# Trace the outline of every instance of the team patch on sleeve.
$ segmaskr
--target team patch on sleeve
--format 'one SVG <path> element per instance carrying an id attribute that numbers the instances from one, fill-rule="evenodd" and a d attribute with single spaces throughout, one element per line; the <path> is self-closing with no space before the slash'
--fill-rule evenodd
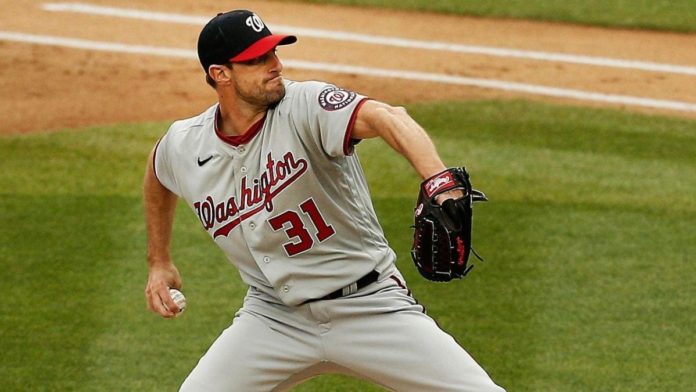
<path id="1" fill-rule="evenodd" d="M 356 99 L 357 93 L 335 87 L 327 87 L 319 94 L 318 101 L 322 108 L 327 111 L 335 111 L 346 107 Z"/>

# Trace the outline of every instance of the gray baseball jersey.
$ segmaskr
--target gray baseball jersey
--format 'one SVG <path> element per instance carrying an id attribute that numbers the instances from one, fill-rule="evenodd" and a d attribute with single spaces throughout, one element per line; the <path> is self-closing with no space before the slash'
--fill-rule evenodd
<path id="1" fill-rule="evenodd" d="M 286 82 L 286 95 L 276 106 L 269 109 L 265 117 L 243 135 L 234 137 L 223 135 L 216 128 L 219 109 L 217 103 L 199 116 L 174 123 L 157 146 L 154 161 L 157 178 L 167 188 L 185 200 L 195 212 L 204 228 L 237 268 L 244 282 L 288 305 L 295 305 L 318 298 L 349 284 L 372 270 L 383 271 L 394 263 L 395 257 L 386 240 L 376 218 L 365 179 L 357 156 L 354 152 L 351 134 L 357 112 L 366 97 L 319 82 Z"/>
<path id="2" fill-rule="evenodd" d="M 411 296 L 395 263 L 395 255 L 387 243 L 373 209 L 364 177 L 350 136 L 363 96 L 320 82 L 286 82 L 286 96 L 243 136 L 228 137 L 215 130 L 219 111 L 217 104 L 197 117 L 174 123 L 157 146 L 154 160 L 156 176 L 163 185 L 187 201 L 206 230 L 240 272 L 242 279 L 251 287 L 232 325 L 223 331 L 182 384 L 181 391 L 283 391 L 317 374 L 335 372 L 357 376 L 398 391 L 503 391 L 456 341 L 439 328 Z M 311 301 L 350 285 L 373 269 L 381 273 L 377 281 L 339 299 Z"/>

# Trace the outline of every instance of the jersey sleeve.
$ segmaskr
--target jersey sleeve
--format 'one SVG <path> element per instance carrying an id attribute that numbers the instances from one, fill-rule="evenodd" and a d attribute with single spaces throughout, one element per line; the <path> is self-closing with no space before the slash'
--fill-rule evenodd
<path id="1" fill-rule="evenodd" d="M 326 154 L 332 157 L 342 157 L 352 154 L 355 142 L 351 137 L 352 132 L 360 107 L 368 98 L 357 93 L 337 87 L 333 85 L 319 82 L 304 82 L 296 98 L 294 111 L 295 121 L 298 125 L 304 125 L 304 129 L 308 132 L 308 137 L 314 138 Z"/>
<path id="2" fill-rule="evenodd" d="M 153 160 L 153 165 L 156 177 L 163 186 L 181 198 L 182 193 L 174 175 L 171 159 L 172 153 L 171 132 L 167 132 L 158 142 L 155 148 Z"/>

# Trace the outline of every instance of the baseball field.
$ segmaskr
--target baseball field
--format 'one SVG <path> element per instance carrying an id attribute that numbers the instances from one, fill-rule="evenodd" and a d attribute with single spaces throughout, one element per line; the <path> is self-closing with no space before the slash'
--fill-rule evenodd
<path id="1" fill-rule="evenodd" d="M 147 153 L 173 120 L 198 114 L 215 101 L 214 92 L 206 86 L 193 49 L 202 24 L 218 11 L 242 7 L 257 11 L 275 32 L 296 32 L 300 42 L 279 51 L 286 79 L 324 79 L 407 109 L 428 130 L 447 165 L 466 165 L 475 187 L 484 191 L 491 201 L 475 208 L 474 247 L 484 258 L 464 280 L 439 285 L 420 278 L 409 257 L 412 213 L 419 181 L 407 162 L 379 140 L 364 141 L 356 148 L 366 172 L 376 209 L 410 288 L 432 317 L 467 349 L 498 383 L 509 391 L 693 391 L 696 384 L 696 15 L 695 1 L 399 1 L 228 1 L 179 1 L 91 0 L 82 3 L 0 0 L 0 365 L 0 391 L 174 391 L 222 329 L 229 325 L 247 289 L 183 202 L 177 212 L 172 253 L 182 275 L 189 308 L 177 319 L 165 321 L 147 310 L 143 293 L 147 275 L 141 187 Z M 297 387 L 295 391 L 381 391 L 378 387 L 344 376 L 321 376 Z"/>

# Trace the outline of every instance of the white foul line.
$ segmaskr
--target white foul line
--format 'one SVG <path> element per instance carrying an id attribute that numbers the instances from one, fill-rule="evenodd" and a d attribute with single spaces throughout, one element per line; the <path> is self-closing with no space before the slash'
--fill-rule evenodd
<path id="1" fill-rule="evenodd" d="M 0 40 L 42 45 L 55 46 L 97 51 L 137 54 L 182 58 L 197 58 L 197 54 L 193 50 L 150 46 L 125 44 L 59 37 L 30 34 L 15 32 L 0 31 Z"/>
<path id="2" fill-rule="evenodd" d="M 291 34 L 308 37 L 408 48 L 484 55 L 569 63 L 598 66 L 641 70 L 646 71 L 696 75 L 696 67 L 689 66 L 630 60 L 624 60 L 591 56 L 558 53 L 539 51 L 532 51 L 482 46 L 456 44 L 443 42 L 405 39 L 394 37 L 382 36 L 281 25 L 272 25 L 274 33 Z M 154 21 L 195 25 L 202 26 L 208 21 L 209 17 L 194 16 L 171 13 L 155 12 L 133 9 L 101 6 L 83 3 L 44 3 L 42 9 L 55 12 L 70 12 Z"/>
<path id="3" fill-rule="evenodd" d="M 283 63 L 290 68 L 335 73 L 343 73 L 386 78 L 391 78 L 469 86 L 546 96 L 644 107 L 692 112 L 696 112 L 696 104 L 678 101 L 653 99 L 582 91 L 487 79 L 471 78 L 431 73 L 385 69 L 297 60 L 284 60 Z M 0 31 L 0 40 L 45 45 L 100 51 L 136 54 L 193 59 L 197 59 L 197 54 L 194 50 L 138 45 L 133 45 L 29 34 L 14 32 Z"/>

